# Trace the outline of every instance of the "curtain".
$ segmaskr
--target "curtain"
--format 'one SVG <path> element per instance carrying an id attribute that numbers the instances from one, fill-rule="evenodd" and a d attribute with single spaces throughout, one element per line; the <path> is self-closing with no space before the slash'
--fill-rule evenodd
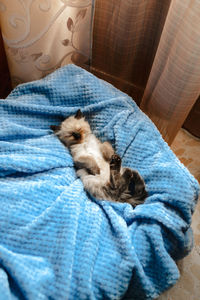
<path id="1" fill-rule="evenodd" d="M 92 72 L 98 76 L 110 82 L 131 96 L 149 116 L 157 126 L 166 141 L 171 144 L 178 131 L 179 130 L 200 93 L 200 1 L 196 0 L 149 0 L 116 0 L 96 0 L 93 39 Z"/>
<path id="2" fill-rule="evenodd" d="M 13 87 L 20 83 L 38 79 L 52 72 L 56 69 L 68 63 L 75 63 L 87 69 L 91 58 L 91 37 L 92 31 L 91 20 L 93 12 L 93 0 L 14 0 L 10 1 L 4 0 L 0 0 L 0 21 L 4 45 L 6 53 Z"/>

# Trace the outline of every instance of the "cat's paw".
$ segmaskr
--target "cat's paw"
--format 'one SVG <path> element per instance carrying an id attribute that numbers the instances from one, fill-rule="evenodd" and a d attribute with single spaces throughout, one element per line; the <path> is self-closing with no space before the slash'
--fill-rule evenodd
<path id="1" fill-rule="evenodd" d="M 113 154 L 110 161 L 110 168 L 118 170 L 116 169 L 120 169 L 121 165 L 121 159 L 119 155 L 117 154 Z"/>
<path id="2" fill-rule="evenodd" d="M 123 176 L 127 182 L 129 180 L 133 177 L 133 171 L 130 169 L 129 168 L 125 168 L 123 174 Z"/>
<path id="3" fill-rule="evenodd" d="M 89 169 L 89 173 L 92 175 L 96 175 L 100 174 L 100 168 L 98 166 L 94 166 Z"/>
<path id="4" fill-rule="evenodd" d="M 132 172 L 132 176 L 131 181 L 129 185 L 129 189 L 132 193 L 137 201 L 144 201 L 144 200 L 148 195 L 147 191 L 146 190 L 145 183 L 142 177 L 137 171 L 133 170 Z"/>

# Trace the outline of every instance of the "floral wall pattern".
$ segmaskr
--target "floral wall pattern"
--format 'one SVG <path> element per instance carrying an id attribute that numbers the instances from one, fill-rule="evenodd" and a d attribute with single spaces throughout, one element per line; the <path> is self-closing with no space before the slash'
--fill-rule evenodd
<path id="1" fill-rule="evenodd" d="M 74 63 L 86 68 L 89 65 L 91 53 L 91 39 L 92 29 L 93 7 L 93 0 L 11 0 L 13 1 L 0 0 L 0 19 L 1 29 L 13 87 L 20 83 L 35 80 L 41 78 L 62 66 L 69 63 Z"/>

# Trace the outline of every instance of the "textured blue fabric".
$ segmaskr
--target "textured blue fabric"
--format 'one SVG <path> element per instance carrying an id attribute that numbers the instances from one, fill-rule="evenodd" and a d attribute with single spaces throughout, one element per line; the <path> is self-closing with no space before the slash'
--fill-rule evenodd
<path id="1" fill-rule="evenodd" d="M 191 218 L 198 196 L 198 183 L 170 150 L 153 124 L 140 110 L 131 98 L 82 69 L 69 64 L 43 79 L 19 86 L 4 100 L 0 101 L 0 283 L 0 299 L 27 299 L 31 300 L 56 299 L 131 299 L 153 299 L 170 286 L 174 284 L 180 275 L 174 260 L 182 257 L 190 251 L 192 246 Z M 84 191 L 82 183 L 76 176 L 73 165 L 73 161 L 68 151 L 48 127 L 52 124 L 58 124 L 66 117 L 75 113 L 78 108 L 82 109 L 96 134 L 103 140 L 110 140 L 118 153 L 123 159 L 123 165 L 137 169 L 145 179 L 149 196 L 144 205 L 137 206 L 134 210 L 129 204 L 114 203 L 93 199 Z"/>

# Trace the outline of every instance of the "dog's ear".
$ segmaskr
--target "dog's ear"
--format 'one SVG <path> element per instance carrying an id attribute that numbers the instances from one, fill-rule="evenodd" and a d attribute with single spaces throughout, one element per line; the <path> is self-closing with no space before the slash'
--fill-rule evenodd
<path id="1" fill-rule="evenodd" d="M 61 126 L 59 125 L 51 125 L 50 127 L 56 134 L 61 128 Z"/>
<path id="2" fill-rule="evenodd" d="M 75 117 L 76 119 L 80 119 L 84 117 L 84 116 L 80 109 L 76 112 Z"/>

